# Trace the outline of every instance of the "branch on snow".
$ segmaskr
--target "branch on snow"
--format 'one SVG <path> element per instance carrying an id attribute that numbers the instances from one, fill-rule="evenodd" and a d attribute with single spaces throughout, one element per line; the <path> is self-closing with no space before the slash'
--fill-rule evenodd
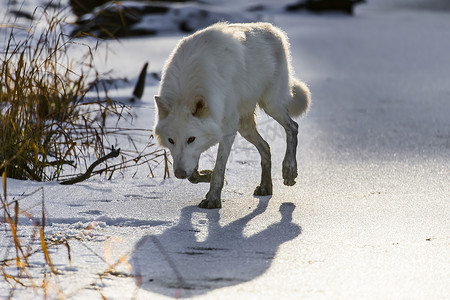
<path id="1" fill-rule="evenodd" d="M 115 150 L 113 146 L 112 149 L 110 153 L 98 159 L 98 160 L 91 164 L 91 165 L 84 174 L 79 175 L 71 179 L 65 180 L 60 182 L 60 184 L 65 185 L 69 185 L 77 183 L 85 180 L 91 177 L 91 174 L 98 165 L 111 158 L 117 157 L 118 156 L 120 152 L 120 148 Z"/>

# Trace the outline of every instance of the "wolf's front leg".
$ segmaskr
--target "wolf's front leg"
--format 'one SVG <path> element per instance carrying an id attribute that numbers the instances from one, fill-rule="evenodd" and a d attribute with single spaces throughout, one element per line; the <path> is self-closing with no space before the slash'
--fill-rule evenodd
<path id="1" fill-rule="evenodd" d="M 213 171 L 211 176 L 210 189 L 205 198 L 199 205 L 199 207 L 212 209 L 213 208 L 221 208 L 221 192 L 223 187 L 226 165 L 231 149 L 235 137 L 235 133 L 225 136 L 219 144 L 218 152 L 214 170 Z"/>

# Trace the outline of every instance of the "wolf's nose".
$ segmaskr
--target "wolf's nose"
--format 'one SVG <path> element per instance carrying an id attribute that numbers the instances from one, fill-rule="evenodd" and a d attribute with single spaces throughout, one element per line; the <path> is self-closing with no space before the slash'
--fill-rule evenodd
<path id="1" fill-rule="evenodd" d="M 178 169 L 176 170 L 175 171 L 175 176 L 180 179 L 184 179 L 187 178 L 187 174 L 186 171 Z"/>

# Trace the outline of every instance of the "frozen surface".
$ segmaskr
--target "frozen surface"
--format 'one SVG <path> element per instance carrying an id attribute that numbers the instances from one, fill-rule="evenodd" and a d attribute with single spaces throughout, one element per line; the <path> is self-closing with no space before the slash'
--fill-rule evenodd
<path id="1" fill-rule="evenodd" d="M 157 179 L 149 178 L 144 168 L 135 176 L 118 176 L 109 181 L 97 177 L 73 186 L 61 186 L 55 183 L 8 181 L 8 194 L 11 199 L 43 187 L 47 219 L 46 236 L 55 240 L 69 240 L 73 264 L 68 263 L 66 248 L 62 245 L 50 248 L 59 275 L 52 278 L 51 296 L 56 298 L 59 290 L 65 297 L 79 299 L 95 298 L 122 299 L 194 298 L 199 299 L 275 299 L 311 298 L 370 299 L 446 299 L 450 293 L 450 108 L 449 9 L 442 1 L 370 1 L 358 7 L 354 17 L 333 15 L 286 14 L 272 7 L 267 18 L 287 32 L 291 42 L 293 64 L 298 76 L 309 84 L 313 97 L 312 108 L 308 115 L 300 120 L 298 157 L 299 177 L 295 186 L 286 188 L 282 183 L 281 167 L 285 146 L 283 130 L 274 121 L 262 114 L 258 115 L 260 131 L 270 144 L 273 156 L 274 196 L 254 198 L 252 192 L 260 177 L 259 156 L 255 149 L 238 136 L 228 166 L 221 210 L 204 210 L 196 207 L 209 188 L 204 184 L 195 185 L 173 178 L 161 180 L 162 170 L 157 171 Z M 181 36 L 172 34 L 107 42 L 108 55 L 98 56 L 98 64 L 105 70 L 112 69 L 118 78 L 127 77 L 131 83 L 123 85 L 115 92 L 120 98 L 132 93 L 133 83 L 145 61 L 150 61 L 149 72 L 160 72 L 163 63 Z M 132 108 L 137 117 L 133 126 L 152 128 L 154 108 L 152 96 L 157 93 L 158 82 L 149 80 L 142 102 Z M 42 194 L 38 193 L 21 201 L 21 209 L 40 219 Z M 0 255 L 4 256 L 12 242 L 3 225 L 0 234 Z M 36 278 L 43 277 L 44 258 L 36 255 L 32 262 Z M 215 149 L 203 154 L 201 168 L 213 167 Z M 19 220 L 25 240 L 32 227 L 32 222 L 24 216 Z M 18 288 L 15 299 L 32 298 L 34 290 Z M 0 297 L 8 296 L 9 288 L 5 281 L 0 280 Z"/>

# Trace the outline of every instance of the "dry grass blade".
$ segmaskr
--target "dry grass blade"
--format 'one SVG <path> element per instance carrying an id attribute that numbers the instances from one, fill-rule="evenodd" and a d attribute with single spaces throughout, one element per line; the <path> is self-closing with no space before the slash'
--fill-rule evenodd
<path id="1" fill-rule="evenodd" d="M 2 177 L 3 189 L 3 193 L 4 191 L 3 196 L 6 203 L 7 195 L 7 179 L 6 172 L 2 172 Z"/>
<path id="2" fill-rule="evenodd" d="M 12 243 L 11 247 L 15 250 L 15 256 L 12 255 L 13 252 L 6 251 L 6 253 L 11 253 L 11 255 L 0 261 L 0 272 L 7 283 L 11 286 L 10 293 L 10 298 L 12 298 L 18 286 L 25 288 L 32 288 L 36 294 L 40 288 L 45 298 L 50 297 L 49 288 L 55 291 L 61 296 L 61 290 L 52 284 L 45 271 L 43 281 L 38 285 L 39 279 L 34 277 L 33 265 L 30 262 L 30 258 L 39 253 L 43 254 L 45 262 L 53 275 L 58 275 L 58 272 L 53 263 L 50 255 L 48 242 L 45 237 L 45 201 L 43 187 L 37 190 L 12 201 L 10 205 L 7 200 L 6 177 L 5 173 L 2 174 L 4 192 L 1 198 L 2 208 L 5 224 L 8 225 L 6 229 L 11 233 Z M 19 210 L 19 201 L 34 195 L 38 191 L 42 191 L 42 213 L 40 222 L 34 219 L 32 215 L 28 212 Z M 26 234 L 20 231 L 18 219 L 22 214 L 33 221 L 34 224 L 31 229 L 25 229 Z M 71 264 L 70 248 L 67 244 L 68 254 L 68 259 Z M 35 247 L 37 242 L 40 247 Z M 10 267 L 15 265 L 15 269 Z"/>
<path id="3" fill-rule="evenodd" d="M 39 232 L 40 236 L 41 247 L 43 252 L 46 263 L 48 264 L 53 274 L 57 274 L 58 273 L 54 267 L 49 253 L 48 250 L 47 245 L 45 240 L 44 229 L 45 228 L 41 227 Z"/>

